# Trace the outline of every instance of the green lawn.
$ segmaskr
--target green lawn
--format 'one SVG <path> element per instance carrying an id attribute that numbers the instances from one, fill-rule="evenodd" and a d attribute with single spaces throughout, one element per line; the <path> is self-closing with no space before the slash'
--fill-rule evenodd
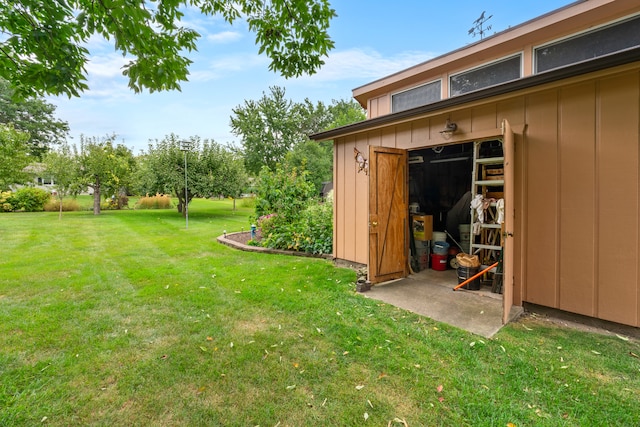
<path id="1" fill-rule="evenodd" d="M 369 299 L 354 292 L 355 273 L 324 260 L 242 252 L 217 244 L 217 235 L 249 227 L 250 210 L 231 211 L 231 202 L 195 200 L 190 207 L 189 229 L 177 211 L 130 210 L 105 212 L 97 217 L 86 211 L 65 213 L 24 213 L 0 214 L 0 425 L 207 426 L 440 426 L 543 426 L 640 425 L 640 344 L 632 339 L 567 330 L 533 318 L 507 326 L 491 341 Z"/>

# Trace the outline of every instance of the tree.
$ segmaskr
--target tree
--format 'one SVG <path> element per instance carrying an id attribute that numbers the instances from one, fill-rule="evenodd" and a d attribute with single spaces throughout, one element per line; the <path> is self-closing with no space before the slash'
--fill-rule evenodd
<path id="1" fill-rule="evenodd" d="M 51 145 L 59 144 L 66 140 L 69 132 L 68 123 L 54 118 L 56 107 L 40 98 L 18 99 L 14 96 L 14 91 L 10 86 L 8 81 L 0 78 L 0 123 L 8 124 L 12 123 L 16 129 L 29 133 L 29 152 L 33 159 L 41 160 L 44 153 L 50 149 Z"/>
<path id="2" fill-rule="evenodd" d="M 323 182 L 332 181 L 333 177 L 333 145 L 332 141 L 315 142 L 308 139 L 296 145 L 285 157 L 285 167 L 289 172 L 294 168 L 303 169 L 308 172 L 308 179 L 315 187 L 318 194 L 321 190 Z M 366 119 L 365 110 L 355 101 L 333 100 L 331 106 L 325 107 L 321 102 L 314 106 L 306 100 L 301 109 L 306 113 L 301 115 L 304 121 L 300 126 L 307 135 L 354 123 Z"/>
<path id="3" fill-rule="evenodd" d="M 331 19 L 337 15 L 326 0 L 183 0 L 148 2 L 117 0 L 99 1 L 87 0 L 54 1 L 22 0 L 18 2 L 0 2 L 0 31 L 4 36 L 0 44 L 0 76 L 10 81 L 20 97 L 42 94 L 77 96 L 87 88 L 85 67 L 90 53 L 86 46 L 92 36 L 101 36 L 108 40 L 113 39 L 116 50 L 131 58 L 122 73 L 129 78 L 129 87 L 138 93 L 146 88 L 152 91 L 180 89 L 179 82 L 187 80 L 190 61 L 183 53 L 196 49 L 196 43 L 200 35 L 194 30 L 183 25 L 184 9 L 195 8 L 207 16 L 219 16 L 230 24 L 245 18 L 250 32 L 255 32 L 259 53 L 264 53 L 272 60 L 268 68 L 288 77 L 314 72 L 324 63 L 322 59 L 334 45 L 327 32 Z"/>
<path id="4" fill-rule="evenodd" d="M 282 161 L 288 151 L 299 142 L 304 141 L 306 136 L 299 126 L 302 121 L 299 115 L 299 108 L 290 100 L 285 99 L 285 89 L 277 86 L 270 87 L 270 95 L 264 94 L 258 101 L 246 100 L 243 106 L 238 106 L 232 110 L 231 125 L 233 134 L 241 137 L 245 158 L 245 165 L 248 172 L 254 175 L 258 175 L 264 166 L 273 171 L 278 163 Z"/>
<path id="5" fill-rule="evenodd" d="M 232 131 L 242 138 L 243 149 L 247 171 L 257 176 L 263 166 L 274 172 L 277 165 L 283 163 L 286 170 L 291 171 L 294 167 L 309 171 L 309 179 L 319 192 L 323 182 L 332 180 L 333 155 L 331 142 L 316 143 L 309 140 L 308 135 L 363 120 L 367 117 L 361 106 L 355 101 L 333 100 L 331 105 L 327 106 L 321 102 L 314 103 L 307 99 L 302 102 L 296 103 L 285 98 L 285 89 L 271 86 L 269 95 L 265 94 L 257 101 L 245 101 L 244 105 L 235 107 L 231 119 Z"/>
<path id="6" fill-rule="evenodd" d="M 63 199 L 68 195 L 77 195 L 80 191 L 79 179 L 77 174 L 78 170 L 77 159 L 69 146 L 65 142 L 57 150 L 48 152 L 44 158 L 44 163 L 46 167 L 46 172 L 53 178 L 54 186 L 59 203 L 59 218 L 62 219 Z"/>
<path id="7" fill-rule="evenodd" d="M 100 206 L 101 194 L 118 196 L 121 190 L 128 186 L 132 175 L 131 164 L 132 154 L 130 149 L 120 144 L 114 147 L 112 141 L 117 135 L 111 135 L 101 139 L 81 136 L 80 151 L 75 154 L 78 159 L 78 174 L 80 183 L 93 189 L 93 210 L 95 215 L 99 215 L 101 210 Z"/>
<path id="8" fill-rule="evenodd" d="M 286 156 L 284 164 L 286 170 L 290 171 L 296 168 L 300 170 L 306 170 L 308 173 L 307 180 L 313 184 L 317 195 L 321 191 L 323 182 L 332 181 L 333 175 L 333 146 L 331 142 L 318 142 L 307 140 L 295 146 Z"/>
<path id="9" fill-rule="evenodd" d="M 31 161 L 28 150 L 27 142 L 29 137 L 28 133 L 17 130 L 10 124 L 0 124 L 0 190 L 8 190 L 11 185 L 18 184 L 22 184 L 28 181 L 29 175 L 25 170 Z"/>
<path id="10" fill-rule="evenodd" d="M 186 215 L 186 210 L 182 208 L 191 201 L 193 197 L 211 197 L 219 195 L 237 197 L 246 184 L 246 177 L 242 160 L 231 150 L 209 140 L 201 141 L 199 137 L 191 137 L 189 141 L 191 148 L 184 153 L 181 149 L 182 140 L 176 135 L 172 134 L 159 141 L 149 144 L 149 153 L 145 156 L 143 168 L 146 185 L 143 191 L 149 193 L 163 193 L 172 194 L 179 199 L 178 211 Z M 185 155 L 187 166 L 186 199 L 185 196 Z"/>

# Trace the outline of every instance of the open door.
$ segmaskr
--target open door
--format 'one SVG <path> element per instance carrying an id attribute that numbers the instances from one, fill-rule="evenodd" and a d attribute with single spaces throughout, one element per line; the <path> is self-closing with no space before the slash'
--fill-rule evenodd
<path id="1" fill-rule="evenodd" d="M 374 283 L 400 278 L 408 275 L 408 166 L 407 150 L 371 146 L 369 152 L 369 263 L 368 270 L 369 280 Z"/>
<path id="2" fill-rule="evenodd" d="M 515 159 L 514 144 L 514 136 L 509 122 L 505 119 L 502 126 L 503 134 L 504 170 L 504 177 L 505 181 L 504 185 L 505 215 L 504 221 L 503 286 L 503 324 L 507 324 L 513 303 L 514 269 L 514 239 L 513 235 L 514 229 L 515 205 L 514 190 L 514 163 Z"/>

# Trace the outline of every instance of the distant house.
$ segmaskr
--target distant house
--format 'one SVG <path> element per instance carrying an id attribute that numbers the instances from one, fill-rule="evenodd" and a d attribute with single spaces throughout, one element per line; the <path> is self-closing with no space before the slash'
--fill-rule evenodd
<path id="1" fill-rule="evenodd" d="M 54 178 L 46 173 L 46 166 L 42 163 L 33 163 L 28 165 L 24 170 L 34 177 L 30 185 L 31 186 L 42 189 L 48 191 L 53 194 L 56 192 Z"/>
<path id="2" fill-rule="evenodd" d="M 472 237 L 467 250 L 493 261 L 497 253 L 504 253 L 503 301 L 505 322 L 513 305 L 534 304 L 639 327 L 640 321 L 640 4 L 637 0 L 590 0 L 577 2 L 454 51 L 353 90 L 353 95 L 367 111 L 368 120 L 311 136 L 317 141 L 334 140 L 334 257 L 368 265 L 369 279 L 375 283 L 409 275 L 411 204 L 420 214 L 433 216 L 433 231 L 444 231 L 448 212 L 467 191 L 480 195 L 490 209 L 504 200 L 504 223 L 482 222 L 472 210 L 470 225 L 477 224 L 479 234 Z M 368 160 L 364 171 L 353 154 L 357 151 Z"/>

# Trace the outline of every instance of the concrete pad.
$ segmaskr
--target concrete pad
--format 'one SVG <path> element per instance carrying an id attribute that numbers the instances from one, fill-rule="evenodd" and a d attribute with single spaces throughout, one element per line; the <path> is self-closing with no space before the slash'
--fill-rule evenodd
<path id="1" fill-rule="evenodd" d="M 484 337 L 490 338 L 502 328 L 502 295 L 491 293 L 489 288 L 484 285 L 480 291 L 463 290 L 453 291 L 453 287 L 457 285 L 457 275 L 455 270 L 440 271 L 425 270 L 410 277 L 372 286 L 370 290 L 364 293 L 366 297 L 384 302 L 465 330 Z M 515 307 L 511 314 L 512 318 L 521 313 L 521 307 Z"/>

